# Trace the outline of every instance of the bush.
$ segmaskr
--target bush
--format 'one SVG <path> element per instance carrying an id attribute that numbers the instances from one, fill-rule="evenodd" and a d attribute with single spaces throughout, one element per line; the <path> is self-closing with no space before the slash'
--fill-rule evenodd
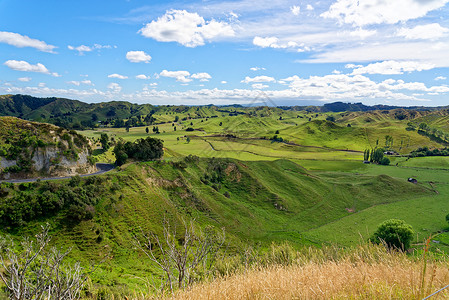
<path id="1" fill-rule="evenodd" d="M 404 251 L 408 249 L 410 245 L 414 232 L 411 225 L 404 222 L 406 221 L 395 219 L 391 219 L 379 224 L 379 225 L 376 231 L 370 239 L 373 242 L 378 244 L 383 242 L 390 249 L 395 249 Z"/>
<path id="2" fill-rule="evenodd" d="M 389 165 L 390 163 L 390 159 L 388 157 L 384 157 L 380 160 L 379 164 L 382 165 Z"/>

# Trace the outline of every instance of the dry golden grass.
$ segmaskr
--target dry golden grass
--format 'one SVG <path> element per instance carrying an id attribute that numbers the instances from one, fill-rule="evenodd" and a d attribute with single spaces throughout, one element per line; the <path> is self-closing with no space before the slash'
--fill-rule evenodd
<path id="1" fill-rule="evenodd" d="M 188 290 L 180 291 L 170 298 L 175 299 L 193 299 L 197 300 L 206 299 L 338 299 L 420 299 L 422 263 L 402 260 L 376 263 L 361 262 L 355 263 L 346 260 L 341 262 L 309 263 L 305 265 L 283 266 L 275 266 L 253 270 L 237 275 L 215 280 L 211 282 L 197 285 Z M 426 295 L 441 288 L 449 283 L 449 271 L 447 265 L 441 265 L 428 266 L 428 272 L 424 289 Z M 449 291 L 444 291 L 431 299 L 448 299 Z"/>

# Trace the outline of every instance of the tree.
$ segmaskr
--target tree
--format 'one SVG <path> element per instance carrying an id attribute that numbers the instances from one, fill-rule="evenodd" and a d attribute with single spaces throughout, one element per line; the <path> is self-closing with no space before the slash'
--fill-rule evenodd
<path id="1" fill-rule="evenodd" d="M 278 134 L 280 134 L 279 130 L 276 130 L 275 132 L 276 136 Z"/>
<path id="2" fill-rule="evenodd" d="M 104 151 L 107 151 L 108 150 L 110 145 L 109 144 L 109 138 L 107 134 L 106 133 L 102 133 L 100 138 L 100 142 Z"/>
<path id="3" fill-rule="evenodd" d="M 186 140 L 187 143 L 190 143 L 191 140 L 190 137 L 187 137 Z"/>
<path id="4" fill-rule="evenodd" d="M 212 268 L 218 251 L 225 241 L 225 233 L 223 228 L 222 233 L 217 233 L 212 226 L 206 227 L 204 231 L 199 230 L 192 221 L 188 224 L 183 220 L 182 222 L 184 229 L 183 237 L 179 235 L 175 227 L 172 228 L 167 220 L 164 220 L 163 231 L 163 239 L 159 239 L 158 235 L 151 232 L 147 234 L 143 233 L 139 240 L 136 236 L 134 239 L 136 246 L 154 263 L 163 271 L 163 282 L 162 289 L 167 288 L 172 292 L 175 287 L 180 288 L 193 284 L 194 280 Z"/>
<path id="5" fill-rule="evenodd" d="M 372 150 L 371 157 L 372 161 L 379 164 L 382 160 L 384 156 L 383 149 L 379 148 L 378 148 L 373 151 Z"/>
<path id="6" fill-rule="evenodd" d="M 370 154 L 370 150 L 369 149 L 365 149 L 364 154 L 364 161 L 369 161 Z"/>
<path id="7" fill-rule="evenodd" d="M 139 139 L 134 142 L 129 141 L 125 143 L 123 140 L 119 140 L 113 151 L 116 157 L 116 165 L 123 165 L 128 158 L 132 158 L 143 161 L 153 160 L 161 158 L 163 154 L 163 141 L 155 138 L 148 137 L 145 139 Z"/>
<path id="8" fill-rule="evenodd" d="M 394 219 L 389 220 L 385 221 L 379 225 L 376 231 L 370 239 L 373 243 L 383 243 L 390 249 L 395 249 L 404 251 L 408 249 L 412 240 L 414 232 L 412 226 L 406 223 L 402 220 Z"/>
<path id="9" fill-rule="evenodd" d="M 147 135 L 149 132 L 149 128 L 147 126 L 146 129 L 145 128 Z"/>
<path id="10" fill-rule="evenodd" d="M 86 275 L 78 262 L 73 266 L 64 264 L 63 261 L 69 253 L 70 249 L 64 252 L 55 248 L 48 249 L 48 245 L 51 239 L 48 234 L 50 226 L 48 224 L 42 227 L 41 233 L 37 234 L 35 240 L 26 239 L 21 243 L 22 251 L 17 250 L 13 243 L 8 244 L 5 240 L 2 241 L 1 248 L 0 265 L 4 270 L 0 275 L 10 299 L 18 300 L 33 299 L 79 299 L 81 291 L 87 279 L 87 273 Z M 92 273 L 95 269 L 88 273 Z"/>
<path id="11" fill-rule="evenodd" d="M 389 135 L 386 135 L 385 138 L 385 147 L 388 149 L 392 147 L 393 147 L 393 137 Z"/>

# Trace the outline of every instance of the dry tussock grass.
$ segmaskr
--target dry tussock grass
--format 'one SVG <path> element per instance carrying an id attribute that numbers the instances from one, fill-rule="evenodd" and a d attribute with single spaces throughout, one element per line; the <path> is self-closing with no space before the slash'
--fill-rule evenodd
<path id="1" fill-rule="evenodd" d="M 282 266 L 277 266 L 255 269 L 244 273 L 215 280 L 211 282 L 197 285 L 188 290 L 177 292 L 171 299 L 258 299 L 420 299 L 421 287 L 422 265 L 416 262 L 399 260 L 395 261 L 374 263 L 362 262 L 356 263 L 346 260 L 341 262 L 309 263 L 304 265 Z M 449 283 L 449 271 L 447 265 L 435 265 L 430 267 L 426 279 L 427 283 L 424 289 L 424 294 L 430 294 Z M 439 294 L 431 299 L 445 299 L 449 298 L 449 292 L 447 291 Z"/>

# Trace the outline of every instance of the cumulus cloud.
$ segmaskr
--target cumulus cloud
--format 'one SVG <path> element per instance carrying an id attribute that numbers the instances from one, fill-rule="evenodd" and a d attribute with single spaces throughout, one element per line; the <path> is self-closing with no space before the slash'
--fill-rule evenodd
<path id="1" fill-rule="evenodd" d="M 396 0 L 392 1 L 378 0 L 367 0 L 363 1 L 355 0 L 338 0 L 330 6 L 329 10 L 321 14 L 321 17 L 335 19 L 342 23 L 351 24 L 359 26 L 374 24 L 392 24 L 418 18 L 425 16 L 429 12 L 438 9 L 444 6 L 449 0 L 430 0 L 426 1 L 420 0 Z"/>
<path id="2" fill-rule="evenodd" d="M 148 54 L 143 51 L 129 51 L 128 53 L 127 51 L 126 58 L 131 62 L 136 63 L 145 62 L 143 63 L 148 63 L 151 61 L 152 57 Z"/>
<path id="3" fill-rule="evenodd" d="M 206 41 L 210 41 L 218 38 L 234 36 L 235 33 L 231 25 L 225 22 L 213 20 L 205 21 L 204 18 L 196 13 L 191 13 L 184 10 L 170 10 L 156 20 L 154 20 L 138 31 L 144 36 L 162 42 L 176 42 L 187 47 L 195 47 L 204 45 Z"/>
<path id="4" fill-rule="evenodd" d="M 120 93 L 122 89 L 122 87 L 117 83 L 111 83 L 106 87 L 109 89 L 114 93 Z"/>
<path id="5" fill-rule="evenodd" d="M 298 16 L 300 13 L 300 7 L 298 6 L 294 6 L 290 7 L 291 12 L 296 16 Z"/>
<path id="6" fill-rule="evenodd" d="M 0 31 L 0 43 L 5 43 L 17 47 L 21 48 L 26 47 L 31 47 L 44 52 L 54 53 L 54 49 L 58 47 L 50 45 L 42 41 L 35 39 L 31 38 L 27 36 L 16 33 L 10 32 Z"/>
<path id="7" fill-rule="evenodd" d="M 4 63 L 4 65 L 5 65 L 11 69 L 18 71 L 33 72 L 41 73 L 50 75 L 56 77 L 60 77 L 59 73 L 51 72 L 42 64 L 38 62 L 35 66 L 25 61 L 9 60 Z"/>
<path id="8" fill-rule="evenodd" d="M 66 83 L 71 84 L 77 86 L 79 86 L 83 84 L 86 85 L 93 86 L 94 84 L 89 80 L 84 80 L 82 81 L 69 81 Z"/>
<path id="9" fill-rule="evenodd" d="M 171 71 L 163 70 L 159 75 L 162 77 L 174 78 L 179 82 L 186 83 L 192 81 L 192 79 L 188 78 L 186 78 L 190 76 L 190 73 L 187 71 Z"/>
<path id="10" fill-rule="evenodd" d="M 412 61 L 393 61 L 389 60 L 391 61 L 386 61 L 374 63 L 370 64 L 366 66 L 354 66 L 353 75 L 364 74 L 381 74 L 385 75 L 402 74 L 405 72 L 410 72 L 428 70 L 433 69 L 435 66 L 432 64 L 423 63 Z"/>
<path id="11" fill-rule="evenodd" d="M 417 101 L 429 101 L 422 96 L 428 95 L 449 93 L 449 87 L 445 85 L 433 86 L 428 86 L 420 82 L 405 82 L 401 80 L 388 79 L 381 82 L 377 82 L 363 75 L 338 74 L 340 75 L 311 76 L 307 78 L 302 78 L 297 75 L 282 79 L 288 86 L 281 90 L 272 90 L 264 89 L 264 94 L 275 102 L 288 99 L 295 100 L 342 101 L 352 99 L 358 101 L 375 101 L 375 103 L 393 101 L 399 105 L 407 103 L 411 104 Z M 46 87 L 16 87 L 12 85 L 0 85 L 0 92 L 7 94 L 29 94 L 45 96 L 56 96 L 98 101 L 115 99 L 119 96 L 122 99 L 135 102 L 146 103 L 150 102 L 161 104 L 173 103 L 186 104 L 206 104 L 213 103 L 217 104 L 248 103 L 261 96 L 261 90 L 256 88 L 248 89 L 207 89 L 180 91 L 171 91 L 152 89 L 153 84 L 145 85 L 141 91 L 128 94 L 121 93 L 122 89 L 117 83 L 110 83 L 106 91 L 94 89 L 54 89 Z"/>
<path id="12" fill-rule="evenodd" d="M 250 70 L 253 71 L 266 70 L 266 68 L 260 67 L 251 67 Z"/>
<path id="13" fill-rule="evenodd" d="M 105 45 L 95 44 L 92 46 L 81 45 L 79 46 L 74 46 L 68 45 L 68 49 L 71 50 L 78 51 L 79 56 L 80 55 L 84 55 L 85 52 L 90 52 L 94 50 L 107 49 L 109 49 L 114 48 L 110 45 Z M 116 46 L 113 47 L 116 48 Z"/>
<path id="14" fill-rule="evenodd" d="M 442 80 L 446 80 L 447 78 L 443 76 L 439 76 L 434 79 L 436 81 Z"/>
<path id="15" fill-rule="evenodd" d="M 449 30 L 448 28 L 443 27 L 438 23 L 431 23 L 433 24 L 419 25 L 413 28 L 402 28 L 397 31 L 396 35 L 408 39 L 428 39 L 430 40 L 437 39 L 444 36 Z"/>
<path id="16" fill-rule="evenodd" d="M 306 7 L 306 11 L 307 10 L 311 11 L 315 9 L 314 8 L 312 5 L 308 4 Z"/>
<path id="17" fill-rule="evenodd" d="M 17 79 L 20 81 L 23 82 L 28 82 L 32 80 L 32 78 L 30 77 L 22 77 Z"/>
<path id="18" fill-rule="evenodd" d="M 276 82 L 276 81 L 273 77 L 265 76 L 257 76 L 252 78 L 247 76 L 246 76 L 244 80 L 240 81 L 243 83 L 254 83 L 271 82 Z"/>
<path id="19" fill-rule="evenodd" d="M 253 44 L 260 47 L 264 48 L 268 48 L 268 47 L 276 49 L 286 49 L 288 48 L 297 50 L 299 52 L 310 50 L 309 48 L 305 47 L 304 48 L 304 44 L 299 44 L 295 42 L 291 41 L 285 42 L 280 42 L 278 38 L 276 37 L 264 37 L 255 36 L 253 40 Z"/>
<path id="20" fill-rule="evenodd" d="M 138 75 L 134 78 L 143 80 L 150 79 L 150 76 L 147 76 L 143 74 L 139 74 L 141 75 Z"/>
<path id="21" fill-rule="evenodd" d="M 264 89 L 270 87 L 267 85 L 265 85 L 261 83 L 255 83 L 257 84 L 253 84 L 251 85 L 253 89 Z"/>
<path id="22" fill-rule="evenodd" d="M 123 79 L 127 79 L 128 77 L 126 76 L 115 73 L 113 74 L 108 75 L 108 78 L 112 78 Z"/>
<path id="23" fill-rule="evenodd" d="M 221 84 L 227 84 L 227 81 L 221 81 Z"/>
<path id="24" fill-rule="evenodd" d="M 196 73 L 191 75 L 191 78 L 196 79 L 200 79 L 200 81 L 207 81 L 212 78 L 210 74 L 203 72 L 201 73 Z"/>

